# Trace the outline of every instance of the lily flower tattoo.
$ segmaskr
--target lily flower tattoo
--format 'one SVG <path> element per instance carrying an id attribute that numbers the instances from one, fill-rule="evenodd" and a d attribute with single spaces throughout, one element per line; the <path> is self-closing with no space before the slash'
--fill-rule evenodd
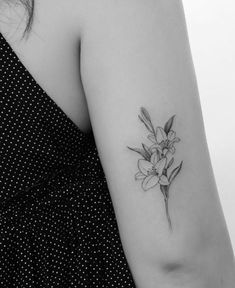
<path id="1" fill-rule="evenodd" d="M 143 157 L 138 160 L 137 164 L 139 171 L 135 175 L 135 180 L 142 180 L 142 189 L 146 191 L 154 187 L 159 185 L 164 198 L 165 207 L 167 220 L 170 230 L 172 230 L 172 222 L 170 216 L 168 207 L 169 195 L 169 189 L 171 184 L 176 177 L 179 173 L 182 167 L 183 160 L 179 165 L 172 169 L 171 167 L 174 163 L 174 159 L 173 155 L 176 151 L 175 144 L 176 143 L 180 142 L 180 138 L 176 136 L 176 132 L 172 130 L 175 115 L 172 116 L 166 123 L 163 128 L 159 126 L 155 129 L 152 123 L 151 118 L 148 112 L 145 108 L 141 107 L 141 112 L 139 116 L 140 121 L 144 124 L 149 134 L 146 136 L 151 143 L 150 145 L 142 144 L 142 148 L 135 148 L 127 147 L 131 150 L 137 153 Z"/>

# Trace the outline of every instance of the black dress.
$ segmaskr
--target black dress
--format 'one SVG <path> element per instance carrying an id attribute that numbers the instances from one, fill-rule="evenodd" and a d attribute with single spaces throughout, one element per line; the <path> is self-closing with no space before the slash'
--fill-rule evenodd
<path id="1" fill-rule="evenodd" d="M 103 170 L 99 159 L 92 132 L 88 134 L 81 131 L 54 101 L 43 90 L 20 60 L 4 37 L 0 33 L 0 165 L 0 288 L 52 287 L 63 288 L 105 287 L 126 288 L 135 286 L 123 249 L 112 203 Z"/>

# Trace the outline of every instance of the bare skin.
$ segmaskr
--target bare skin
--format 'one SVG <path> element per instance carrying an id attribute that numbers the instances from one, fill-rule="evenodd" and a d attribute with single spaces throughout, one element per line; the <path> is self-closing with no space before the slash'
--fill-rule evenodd
<path id="1" fill-rule="evenodd" d="M 7 5 L 1 1 L 1 15 L 0 30 L 20 59 L 38 83 L 48 94 L 64 111 L 82 131 L 87 132 L 91 129 L 88 113 L 86 101 L 80 77 L 80 72 L 79 68 L 80 64 L 79 49 L 81 26 L 75 7 L 75 1 L 66 1 L 61 0 L 57 1 L 36 1 L 35 13 L 35 17 L 32 30 L 27 38 L 21 39 L 25 25 L 24 10 L 21 5 Z"/>

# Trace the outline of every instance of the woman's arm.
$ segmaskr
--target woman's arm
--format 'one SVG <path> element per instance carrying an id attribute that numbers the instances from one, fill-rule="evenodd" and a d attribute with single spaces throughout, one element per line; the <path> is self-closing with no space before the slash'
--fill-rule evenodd
<path id="1" fill-rule="evenodd" d="M 232 288 L 234 284 L 234 265 L 233 254 L 227 230 L 219 201 L 207 147 L 198 93 L 190 51 L 181 1 L 177 0 L 119 0 L 100 0 L 98 1 L 84 1 L 84 14 L 86 18 L 81 43 L 81 73 L 98 150 L 107 180 L 117 219 L 123 247 L 137 286 L 141 288 L 170 287 Z"/>

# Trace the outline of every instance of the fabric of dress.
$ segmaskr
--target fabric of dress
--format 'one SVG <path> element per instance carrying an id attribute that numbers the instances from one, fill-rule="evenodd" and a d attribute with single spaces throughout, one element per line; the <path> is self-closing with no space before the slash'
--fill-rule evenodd
<path id="1" fill-rule="evenodd" d="M 36 81 L 20 60 L 4 36 L 0 32 L 0 288 L 24 288 L 33 287 L 48 288 L 59 287 L 83 288 L 104 287 L 127 288 L 135 286 L 122 245 L 112 202 L 95 144 L 93 133 L 83 133 L 53 100 L 48 95 Z"/>

